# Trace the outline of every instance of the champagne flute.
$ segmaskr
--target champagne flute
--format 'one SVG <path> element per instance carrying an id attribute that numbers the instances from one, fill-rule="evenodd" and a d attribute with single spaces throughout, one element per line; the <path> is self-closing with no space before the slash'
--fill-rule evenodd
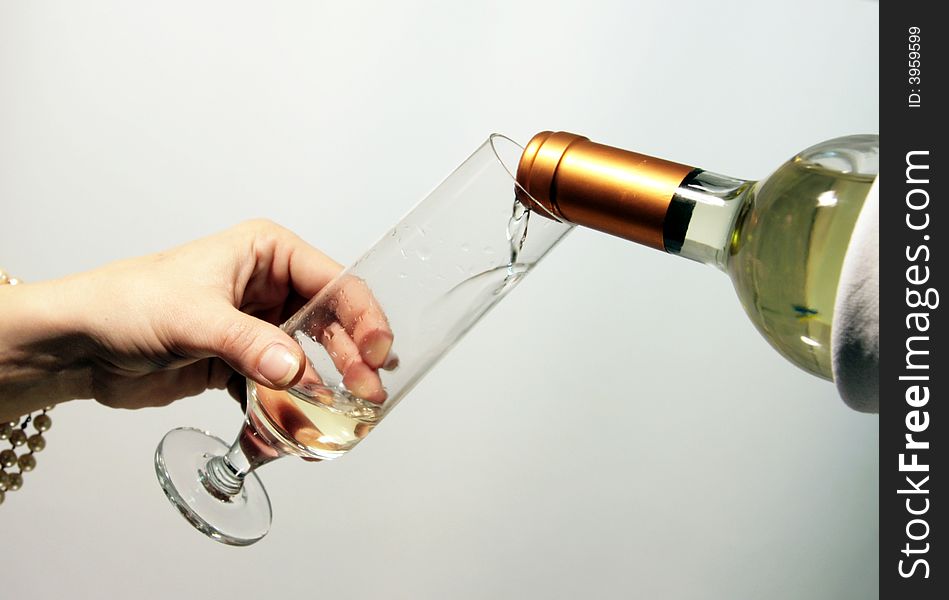
<path id="1" fill-rule="evenodd" d="M 333 460 L 356 446 L 475 323 L 513 288 L 572 227 L 552 217 L 531 219 L 531 212 L 515 198 L 515 172 L 523 148 L 505 136 L 494 134 L 365 254 L 333 280 L 281 327 L 302 346 L 307 359 L 303 379 L 289 391 L 275 391 L 249 382 L 244 426 L 233 445 L 197 429 L 179 428 L 167 433 L 157 448 L 154 462 L 159 481 L 169 500 L 193 526 L 215 540 L 232 545 L 249 545 L 261 539 L 270 528 L 272 514 L 269 498 L 254 469 L 281 456 L 294 455 L 311 460 Z"/>

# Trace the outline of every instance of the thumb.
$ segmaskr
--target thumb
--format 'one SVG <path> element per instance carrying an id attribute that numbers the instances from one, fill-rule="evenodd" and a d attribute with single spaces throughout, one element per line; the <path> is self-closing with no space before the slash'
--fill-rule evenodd
<path id="1" fill-rule="evenodd" d="M 257 383 L 273 389 L 286 389 L 302 378 L 305 358 L 302 349 L 289 336 L 276 326 L 235 309 L 231 308 L 224 319 L 218 319 L 219 326 L 207 333 L 207 345 L 203 350 L 222 359 L 238 372 Z"/>

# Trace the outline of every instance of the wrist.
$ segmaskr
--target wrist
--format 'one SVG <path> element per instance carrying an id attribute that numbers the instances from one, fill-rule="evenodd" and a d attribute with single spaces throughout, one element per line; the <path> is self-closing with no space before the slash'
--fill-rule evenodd
<path id="1" fill-rule="evenodd" d="M 64 279 L 39 283 L 0 287 L 0 396 L 0 417 L 11 417 L 67 400 L 91 397 L 91 362 L 89 358 L 90 345 L 83 331 L 81 315 L 76 314 L 77 300 L 68 296 L 70 287 Z"/>

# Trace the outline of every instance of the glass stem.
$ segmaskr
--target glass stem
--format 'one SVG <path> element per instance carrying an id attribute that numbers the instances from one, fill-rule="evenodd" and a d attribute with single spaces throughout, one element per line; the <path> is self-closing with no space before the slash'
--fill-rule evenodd
<path id="1" fill-rule="evenodd" d="M 250 462 L 244 454 L 239 441 L 236 441 L 225 455 L 212 457 L 208 462 L 202 474 L 202 481 L 206 489 L 217 498 L 224 500 L 229 499 L 241 491 L 244 478 L 252 469 Z"/>
<path id="2" fill-rule="evenodd" d="M 241 491 L 245 476 L 258 467 L 279 457 L 279 453 L 259 439 L 259 434 L 246 420 L 241 433 L 225 455 L 211 457 L 201 474 L 202 482 L 209 493 L 221 500 L 227 501 Z"/>

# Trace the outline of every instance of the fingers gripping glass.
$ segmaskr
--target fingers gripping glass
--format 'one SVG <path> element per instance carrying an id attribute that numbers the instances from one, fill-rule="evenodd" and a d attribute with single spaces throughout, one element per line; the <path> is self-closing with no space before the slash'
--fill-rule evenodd
<path id="1" fill-rule="evenodd" d="M 191 524 L 212 538 L 231 545 L 249 545 L 267 534 L 272 519 L 269 498 L 254 469 L 286 454 L 313 460 L 329 460 L 341 456 L 358 444 L 429 370 L 490 308 L 506 295 L 571 228 L 551 218 L 536 218 L 514 199 L 514 174 L 522 148 L 506 137 L 495 134 L 365 254 L 342 273 L 282 326 L 304 349 L 307 360 L 303 379 L 288 392 L 279 392 L 248 383 L 248 401 L 243 429 L 232 446 L 204 432 L 186 428 L 170 431 L 156 449 L 156 472 L 165 494 Z"/>

